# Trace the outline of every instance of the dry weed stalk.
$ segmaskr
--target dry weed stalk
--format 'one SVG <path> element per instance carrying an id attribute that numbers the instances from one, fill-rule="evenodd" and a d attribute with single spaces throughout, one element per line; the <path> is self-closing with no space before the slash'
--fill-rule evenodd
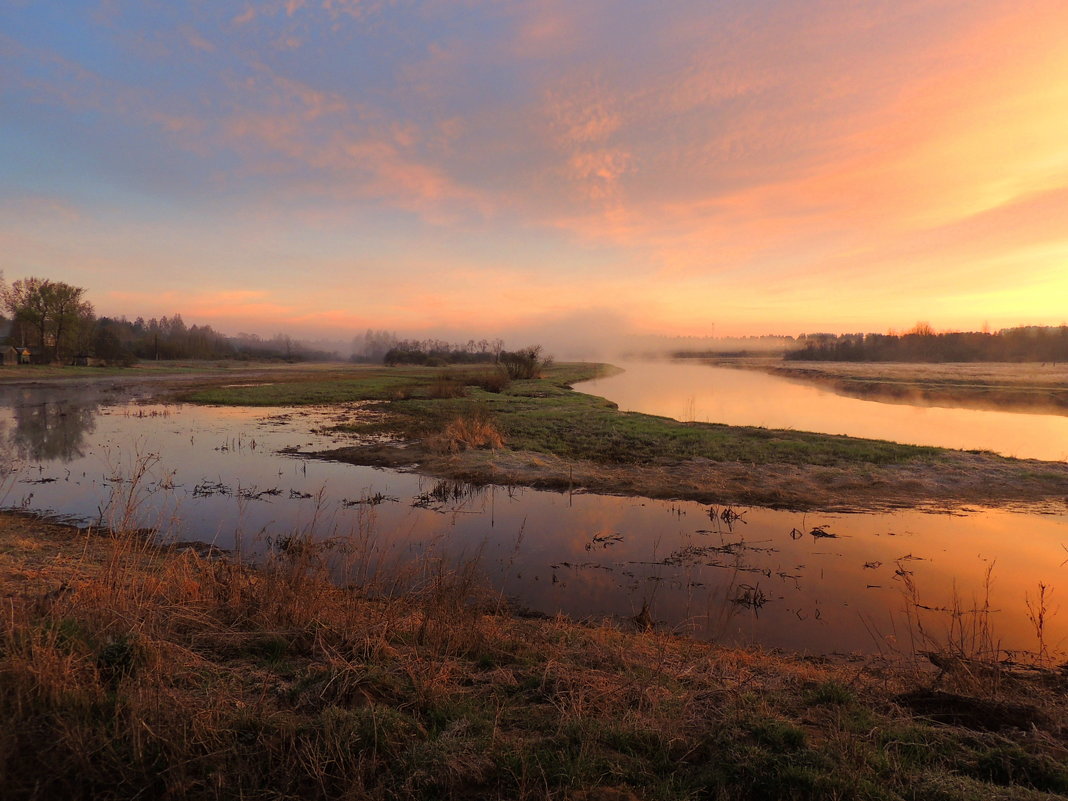
<path id="1" fill-rule="evenodd" d="M 988 564 L 984 573 L 981 597 L 973 597 L 970 608 L 965 607 L 954 585 L 951 603 L 947 606 L 936 607 L 923 602 L 911 571 L 899 562 L 898 569 L 905 601 L 905 611 L 911 655 L 924 658 L 939 669 L 936 682 L 948 677 L 968 691 L 998 694 L 1003 676 L 1003 665 L 1006 655 L 993 623 L 992 616 L 997 610 L 991 606 L 994 562 Z M 925 623 L 925 618 L 934 620 Z"/>
<path id="2" fill-rule="evenodd" d="M 1040 662 L 1047 664 L 1053 662 L 1046 640 L 1046 626 L 1047 620 L 1057 610 L 1051 610 L 1050 605 L 1053 593 L 1053 588 L 1043 582 L 1039 582 L 1037 597 L 1033 600 L 1029 594 L 1025 594 L 1025 601 L 1028 612 L 1028 617 L 1034 629 L 1039 648 L 1038 655 Z"/>

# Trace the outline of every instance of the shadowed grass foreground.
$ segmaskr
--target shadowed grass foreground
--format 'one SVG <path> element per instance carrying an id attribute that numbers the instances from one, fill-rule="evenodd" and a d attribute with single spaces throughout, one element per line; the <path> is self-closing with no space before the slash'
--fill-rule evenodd
<path id="1" fill-rule="evenodd" d="M 302 537 L 282 538 L 257 569 L 187 551 L 152 547 L 140 536 L 99 536 L 26 518 L 0 515 L 0 579 L 6 599 L 0 634 L 0 784 L 5 798 L 500 799 L 1028 799 L 1068 797 L 1064 741 L 1064 678 L 1047 671 L 1034 680 L 1002 678 L 993 690 L 945 676 L 941 689 L 971 693 L 945 696 L 980 712 L 943 724 L 944 698 L 918 687 L 919 674 L 866 663 L 839 664 L 721 648 L 651 631 L 636 633 L 553 620 L 521 620 L 505 614 L 477 580 L 477 565 L 417 564 L 393 594 L 366 581 L 343 587 L 328 579 L 325 563 L 346 554 L 350 580 L 367 566 L 359 541 L 335 540 L 330 547 Z M 1001 717 L 981 713 L 993 702 L 1027 712 Z M 923 707 L 926 720 L 905 707 Z"/>

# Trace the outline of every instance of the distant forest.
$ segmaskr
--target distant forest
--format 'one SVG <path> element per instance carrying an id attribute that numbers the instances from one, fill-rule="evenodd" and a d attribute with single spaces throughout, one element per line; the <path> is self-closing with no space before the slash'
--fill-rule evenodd
<path id="1" fill-rule="evenodd" d="M 368 330 L 365 334 L 356 336 L 352 343 L 353 354 L 350 358 L 353 362 L 382 363 L 391 366 L 403 364 L 410 365 L 439 366 L 449 364 L 473 364 L 498 362 L 503 351 L 503 340 L 469 340 L 465 343 L 453 343 L 433 338 L 420 340 L 408 339 L 399 339 L 394 332 Z"/>
<path id="2" fill-rule="evenodd" d="M 312 348 L 282 333 L 268 339 L 252 334 L 225 335 L 214 330 L 210 325 L 186 326 L 179 314 L 146 321 L 139 317 L 131 322 L 124 318 L 114 319 L 105 317 L 97 319 L 97 332 L 92 350 L 94 356 L 111 361 L 120 361 L 131 356 L 136 360 L 175 359 L 211 359 L 313 361 L 337 359 L 337 354 Z"/>
<path id="3" fill-rule="evenodd" d="M 208 325 L 186 325 L 179 314 L 146 320 L 139 317 L 132 322 L 125 318 L 97 317 L 82 288 L 48 279 L 31 277 L 4 284 L 0 279 L 0 307 L 10 316 L 0 315 L 0 343 L 27 352 L 34 363 L 98 363 L 130 365 L 140 360 L 206 359 L 275 360 L 297 361 L 337 359 L 337 354 L 308 347 L 283 334 L 267 339 L 254 334 L 223 335 Z"/>
<path id="4" fill-rule="evenodd" d="M 799 348 L 785 352 L 784 358 L 788 360 L 938 362 L 1068 362 L 1068 326 L 1050 327 L 1030 326 L 1006 329 L 996 332 L 958 332 L 936 333 L 927 324 L 920 324 L 905 334 L 809 334 L 798 338 Z"/>
<path id="5" fill-rule="evenodd" d="M 336 351 L 317 348 L 280 333 L 266 339 L 254 334 L 224 335 L 208 325 L 186 325 L 180 314 L 155 318 L 97 317 L 85 289 L 49 279 L 29 277 L 6 284 L 0 274 L 0 346 L 11 346 L 34 363 L 131 365 L 143 360 L 204 360 L 329 361 L 341 359 Z M 400 340 L 394 332 L 370 329 L 351 340 L 352 362 L 423 365 L 512 362 L 521 370 L 527 365 L 545 363 L 538 352 L 517 351 L 514 355 L 504 351 L 502 339 L 450 343 L 439 339 Z"/>

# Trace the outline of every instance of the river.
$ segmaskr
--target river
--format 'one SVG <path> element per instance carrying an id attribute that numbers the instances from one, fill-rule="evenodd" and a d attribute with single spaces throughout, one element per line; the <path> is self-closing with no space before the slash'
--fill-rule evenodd
<path id="1" fill-rule="evenodd" d="M 324 431 L 335 418 L 353 410 L 220 408 L 156 403 L 137 387 L 0 387 L 0 439 L 15 470 L 2 486 L 3 505 L 86 522 L 130 520 L 180 540 L 199 540 L 256 554 L 297 530 L 353 544 L 363 570 L 389 571 L 423 560 L 474 561 L 496 594 L 538 612 L 624 622 L 646 608 L 660 627 L 716 641 L 786 648 L 798 652 L 906 652 L 923 643 L 924 631 L 938 640 L 953 621 L 989 621 L 1006 649 L 1034 650 L 1040 645 L 1027 611 L 1038 602 L 1040 584 L 1056 588 L 1068 569 L 1068 514 L 969 508 L 956 514 L 810 514 L 497 486 L 475 487 L 392 471 L 307 458 L 301 454 L 336 447 L 342 440 Z M 1068 623 L 1054 614 L 1043 631 L 1047 648 L 1064 651 Z M 679 383 L 681 403 L 699 416 L 715 414 L 689 383 Z M 744 400 L 729 400 L 726 379 L 712 382 L 715 402 L 743 409 Z M 661 390 L 675 375 L 692 376 L 693 366 L 683 365 L 677 375 L 657 367 Z M 751 393 L 750 374 L 729 370 L 744 397 Z M 599 394 L 613 378 L 581 386 Z M 756 413 L 744 422 L 776 424 Z M 761 409 L 776 405 L 761 396 Z"/>

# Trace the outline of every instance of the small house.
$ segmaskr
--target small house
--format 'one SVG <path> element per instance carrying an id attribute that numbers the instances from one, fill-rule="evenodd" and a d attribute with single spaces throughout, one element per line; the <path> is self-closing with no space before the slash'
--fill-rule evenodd
<path id="1" fill-rule="evenodd" d="M 15 347 L 9 346 L 2 346 L 0 349 L 0 364 L 7 366 L 15 365 L 19 364 L 19 352 Z"/>
<path id="2" fill-rule="evenodd" d="M 44 348 L 37 346 L 19 346 L 15 349 L 18 351 L 18 364 L 48 364 L 48 355 Z"/>

